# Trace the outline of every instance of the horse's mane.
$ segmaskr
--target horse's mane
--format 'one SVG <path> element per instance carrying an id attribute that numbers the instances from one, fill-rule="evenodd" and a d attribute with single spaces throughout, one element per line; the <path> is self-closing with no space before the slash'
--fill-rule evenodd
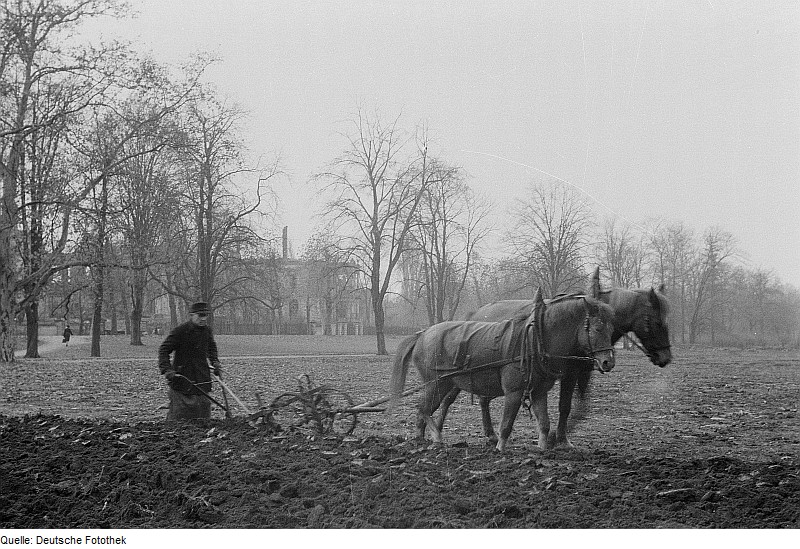
<path id="1" fill-rule="evenodd" d="M 598 300 L 588 296 L 582 295 L 569 295 L 565 296 L 559 296 L 546 305 L 545 313 L 555 325 L 562 322 L 573 321 L 577 319 L 582 319 L 586 312 L 583 301 L 585 299 L 590 311 L 596 311 L 607 320 L 611 319 L 610 314 L 604 315 L 603 303 Z"/>
<path id="2" fill-rule="evenodd" d="M 664 294 L 657 290 L 650 288 L 629 289 L 616 287 L 608 290 L 601 290 L 601 294 L 613 294 L 618 302 L 617 305 L 621 304 L 630 305 L 630 301 L 640 299 L 644 299 L 649 305 L 650 301 L 650 293 L 652 289 L 659 303 L 659 308 L 662 319 L 666 319 L 670 312 L 670 307 L 669 302 Z"/>
<path id="3" fill-rule="evenodd" d="M 662 316 L 662 318 L 666 318 L 670 313 L 670 306 L 669 302 L 664 294 L 657 290 L 654 290 L 659 302 L 659 306 Z"/>

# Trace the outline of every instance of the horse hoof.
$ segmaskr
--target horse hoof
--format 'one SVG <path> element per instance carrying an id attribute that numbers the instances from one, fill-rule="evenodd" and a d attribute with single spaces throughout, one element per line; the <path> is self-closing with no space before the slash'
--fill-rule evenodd
<path id="1" fill-rule="evenodd" d="M 546 451 L 552 448 L 552 447 L 548 445 L 546 441 L 544 443 L 540 442 L 537 444 L 538 448 L 542 451 Z"/>

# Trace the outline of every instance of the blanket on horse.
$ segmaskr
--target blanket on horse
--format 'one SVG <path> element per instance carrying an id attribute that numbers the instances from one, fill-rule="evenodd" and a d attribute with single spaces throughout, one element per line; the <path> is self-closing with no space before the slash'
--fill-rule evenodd
<path id="1" fill-rule="evenodd" d="M 446 373 L 466 369 L 478 369 L 483 365 L 500 364 L 519 356 L 521 345 L 521 336 L 526 328 L 520 325 L 526 323 L 527 319 L 511 319 L 500 322 L 456 321 L 442 323 L 435 325 L 436 337 L 432 338 L 436 343 L 435 348 L 429 350 L 437 357 L 435 369 Z"/>

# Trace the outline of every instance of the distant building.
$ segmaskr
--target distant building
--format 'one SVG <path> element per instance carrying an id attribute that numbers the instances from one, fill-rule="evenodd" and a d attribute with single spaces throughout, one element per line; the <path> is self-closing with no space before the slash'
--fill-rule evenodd
<path id="1" fill-rule="evenodd" d="M 344 335 L 363 335 L 365 327 L 369 324 L 369 293 L 359 288 L 358 279 L 354 267 L 349 265 L 336 265 L 321 261 L 310 261 L 287 258 L 283 260 L 282 307 L 276 312 L 276 316 L 281 317 L 285 325 L 293 327 L 295 331 L 309 334 Z M 303 325 L 305 330 L 299 329 Z"/>
<path id="2" fill-rule="evenodd" d="M 295 259 L 290 257 L 287 232 L 284 227 L 282 253 L 280 258 L 265 258 L 262 265 L 265 276 L 255 291 L 258 295 L 270 296 L 264 300 L 273 304 L 273 309 L 254 302 L 236 302 L 215 312 L 214 327 L 216 332 L 222 334 L 363 335 L 371 325 L 371 312 L 369 292 L 363 289 L 363 280 L 354 265 L 318 260 Z"/>

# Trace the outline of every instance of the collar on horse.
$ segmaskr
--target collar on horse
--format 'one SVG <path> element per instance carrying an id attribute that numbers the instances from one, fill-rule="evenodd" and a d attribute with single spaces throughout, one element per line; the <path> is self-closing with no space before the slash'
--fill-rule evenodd
<path id="1" fill-rule="evenodd" d="M 525 372 L 526 380 L 523 396 L 523 404 L 530 414 L 531 402 L 531 395 L 535 378 L 534 373 L 538 373 L 548 378 L 559 379 L 564 375 L 564 367 L 575 367 L 580 365 L 592 370 L 596 361 L 595 354 L 599 352 L 609 350 L 609 347 L 593 349 L 590 332 L 590 316 L 585 294 L 558 294 L 550 303 L 571 299 L 581 299 L 586 312 L 584 323 L 589 349 L 589 356 L 569 356 L 551 355 L 544 347 L 544 320 L 545 306 L 544 302 L 537 302 L 526 326 L 523 331 L 520 355 L 518 359 L 522 368 Z"/>

